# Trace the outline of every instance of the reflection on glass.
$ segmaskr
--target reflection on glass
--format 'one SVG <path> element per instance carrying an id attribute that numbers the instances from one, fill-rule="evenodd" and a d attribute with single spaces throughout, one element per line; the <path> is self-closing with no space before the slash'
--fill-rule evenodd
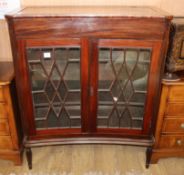
<path id="1" fill-rule="evenodd" d="M 98 97 L 98 103 L 100 104 L 98 107 L 98 117 L 97 119 L 99 128 L 124 128 L 141 129 L 143 124 L 144 110 L 145 99 L 147 91 L 147 81 L 148 77 L 151 54 L 151 49 L 146 49 L 110 48 L 99 48 L 99 74 Z"/>
<path id="2" fill-rule="evenodd" d="M 81 126 L 80 101 L 81 97 L 80 76 L 80 48 L 76 47 L 64 47 L 58 48 L 51 47 L 53 48 L 27 48 L 27 56 L 29 67 L 30 76 L 32 87 L 33 101 L 35 116 L 35 121 L 37 129 L 56 128 L 80 128 Z M 74 115 L 72 108 L 77 109 L 77 119 Z"/>
<path id="3" fill-rule="evenodd" d="M 32 85 L 33 90 L 43 90 L 44 86 L 46 82 L 46 75 L 43 68 L 41 64 L 34 64 L 29 66 L 30 72 L 30 74 Z"/>

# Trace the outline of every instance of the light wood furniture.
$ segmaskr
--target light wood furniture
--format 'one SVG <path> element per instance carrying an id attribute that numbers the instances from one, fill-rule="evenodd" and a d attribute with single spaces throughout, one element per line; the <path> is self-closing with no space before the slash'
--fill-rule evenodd
<path id="1" fill-rule="evenodd" d="M 155 142 L 153 148 L 149 148 L 147 152 L 147 165 L 148 167 L 150 163 L 157 163 L 160 158 L 171 157 L 184 157 L 184 80 L 180 80 L 182 81 L 172 82 L 162 81 L 162 92 L 158 117 L 156 128 L 155 137 Z"/>
<path id="2" fill-rule="evenodd" d="M 146 7 L 28 7 L 15 13 L 6 16 L 8 22 L 14 61 L 17 87 L 25 136 L 25 144 L 29 166 L 31 169 L 31 147 L 36 146 L 83 143 L 109 143 L 139 145 L 147 146 L 152 144 L 152 136 L 153 124 L 157 114 L 158 101 L 161 82 L 160 78 L 163 71 L 165 55 L 167 47 L 171 16 L 168 15 L 157 9 Z"/>
<path id="3" fill-rule="evenodd" d="M 17 104 L 14 76 L 13 66 L 11 62 L 0 62 L 0 158 L 13 161 L 15 165 L 21 165 L 22 161 L 22 155 L 21 157 L 22 152 L 21 145 L 21 139 L 20 122 L 19 118 L 20 118 L 18 111 L 18 106 Z"/>

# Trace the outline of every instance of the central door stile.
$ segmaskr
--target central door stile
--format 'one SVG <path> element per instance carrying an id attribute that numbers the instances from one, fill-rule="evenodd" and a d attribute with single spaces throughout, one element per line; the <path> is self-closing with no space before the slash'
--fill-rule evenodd
<path id="1" fill-rule="evenodd" d="M 89 39 L 87 38 L 82 38 L 81 41 L 81 120 L 82 118 L 81 123 L 81 130 L 83 133 L 87 133 L 89 129 L 88 130 L 89 126 L 89 92 L 89 62 L 90 54 Z"/>
<path id="2" fill-rule="evenodd" d="M 96 39 L 91 39 L 90 42 L 89 46 L 90 50 L 90 77 L 89 82 L 90 80 L 89 97 L 90 101 L 89 106 L 89 132 L 92 133 L 96 132 L 97 128 L 97 108 L 98 106 L 97 101 L 98 96 L 97 92 L 98 84 L 98 40 Z"/>

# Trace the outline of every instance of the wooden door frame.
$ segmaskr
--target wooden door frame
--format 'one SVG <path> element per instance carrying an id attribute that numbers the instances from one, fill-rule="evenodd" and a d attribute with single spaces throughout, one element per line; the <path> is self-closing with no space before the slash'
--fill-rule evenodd
<path id="1" fill-rule="evenodd" d="M 95 133 L 98 135 L 106 134 L 123 135 L 121 136 L 130 135 L 141 135 L 148 136 L 150 133 L 151 128 L 152 120 L 157 117 L 155 112 L 154 114 L 154 109 L 156 109 L 158 105 L 157 101 L 158 99 L 160 83 L 161 72 L 162 66 L 162 62 L 164 62 L 161 58 L 161 56 L 162 40 L 144 40 L 122 39 L 99 39 L 100 40 L 93 42 L 93 53 L 94 53 L 90 66 L 91 70 L 90 72 L 93 76 L 94 77 L 90 76 L 90 87 L 93 87 L 95 96 L 97 97 L 90 97 L 90 107 L 89 111 L 91 120 L 93 120 L 91 130 L 89 130 L 93 133 Z M 141 130 L 137 129 L 130 129 L 116 128 L 118 129 L 110 128 L 97 128 L 97 120 L 98 102 L 97 98 L 98 82 L 98 49 L 101 47 L 115 47 L 144 48 L 151 49 L 151 59 L 148 79 L 147 90 L 147 94 L 145 104 L 145 110 L 143 122 L 143 127 Z"/>
<path id="2" fill-rule="evenodd" d="M 36 40 L 32 39 L 22 40 L 18 40 L 17 45 L 19 55 L 15 61 L 16 77 L 16 84 L 18 91 L 18 95 L 21 107 L 24 106 L 24 108 L 21 108 L 22 121 L 24 130 L 27 137 L 37 137 L 44 136 L 48 137 L 62 135 L 80 135 L 81 132 L 87 132 L 87 121 L 85 116 L 88 115 L 88 109 L 83 105 L 87 105 L 86 100 L 88 100 L 88 91 L 86 92 L 88 85 L 88 59 L 85 58 L 88 53 L 88 49 L 84 50 L 87 40 L 83 40 L 76 38 L 64 38 L 59 40 L 52 39 L 44 40 Z M 34 117 L 34 112 L 33 101 L 31 91 L 31 83 L 30 79 L 29 74 L 28 64 L 26 56 L 26 48 L 33 48 L 38 46 L 41 47 L 48 46 L 52 47 L 52 46 L 56 47 L 63 46 L 71 46 L 69 47 L 76 46 L 80 46 L 81 52 L 81 59 L 80 63 L 81 69 L 80 79 L 81 83 L 81 121 L 82 121 L 81 125 L 81 129 L 75 128 L 58 129 L 40 130 L 36 130 L 35 122 Z"/>

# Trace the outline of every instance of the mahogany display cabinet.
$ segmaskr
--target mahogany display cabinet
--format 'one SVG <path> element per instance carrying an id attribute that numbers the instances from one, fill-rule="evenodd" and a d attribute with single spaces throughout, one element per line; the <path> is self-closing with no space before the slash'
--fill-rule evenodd
<path id="1" fill-rule="evenodd" d="M 86 143 L 99 143 L 141 145 L 146 146 L 152 145 L 153 142 L 152 135 L 157 114 L 160 92 L 161 76 L 163 72 L 165 60 L 165 55 L 167 48 L 171 17 L 157 9 L 146 7 L 28 7 L 19 11 L 5 16 L 8 22 L 12 48 L 18 94 L 24 133 L 25 134 L 24 145 L 26 149 L 29 167 L 32 168 L 32 158 L 31 147 L 37 146 L 67 144 Z"/>

